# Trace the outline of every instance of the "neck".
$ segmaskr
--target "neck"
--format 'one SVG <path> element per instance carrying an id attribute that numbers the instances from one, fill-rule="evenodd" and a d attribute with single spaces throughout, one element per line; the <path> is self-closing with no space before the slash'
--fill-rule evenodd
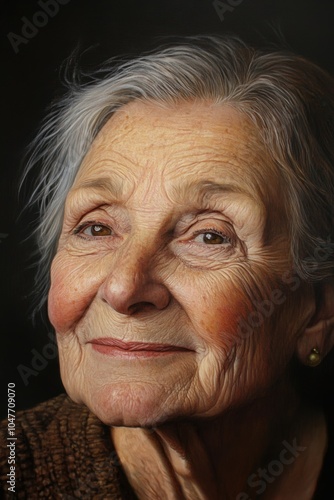
<path id="1" fill-rule="evenodd" d="M 219 499 L 217 498 L 245 500 L 254 497 L 255 493 L 263 493 L 265 498 L 282 498 L 282 492 L 293 490 L 295 481 L 299 483 L 300 473 L 310 481 L 304 481 L 303 490 L 296 490 L 297 496 L 291 497 L 286 493 L 284 498 L 299 498 L 303 500 L 311 498 L 320 470 L 326 443 L 325 423 L 320 411 L 312 411 L 304 407 L 292 389 L 284 384 L 278 384 L 269 396 L 258 399 L 246 407 L 236 409 L 212 420 L 196 420 L 165 424 L 150 431 L 137 428 L 114 428 L 112 434 L 116 448 L 127 475 L 139 498 L 155 499 L 161 497 L 159 491 L 168 491 L 175 492 L 165 498 Z M 148 475 L 158 478 L 150 493 L 146 488 Z M 140 470 L 140 462 L 145 466 Z"/>
<path id="2" fill-rule="evenodd" d="M 284 384 L 278 384 L 270 394 L 258 399 L 247 406 L 232 410 L 214 421 L 210 422 L 198 422 L 197 427 L 201 441 L 205 443 L 217 478 L 224 476 L 228 479 L 228 484 L 236 489 L 237 493 L 243 490 L 250 475 L 256 472 L 260 466 L 264 466 L 271 460 L 277 457 L 284 446 L 283 442 L 292 443 L 293 439 L 299 437 L 302 423 L 302 417 L 304 410 L 299 400 L 290 386 L 285 387 Z"/>

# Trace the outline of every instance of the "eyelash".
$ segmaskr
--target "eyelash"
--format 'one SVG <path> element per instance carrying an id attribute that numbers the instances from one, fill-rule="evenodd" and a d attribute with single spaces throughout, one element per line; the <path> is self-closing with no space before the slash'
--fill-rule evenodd
<path id="1" fill-rule="evenodd" d="M 229 244 L 233 245 L 234 243 L 233 238 L 229 236 L 225 233 L 213 228 L 206 228 L 194 232 L 193 235 L 195 237 L 202 234 L 203 235 L 208 234 L 208 233 L 217 235 L 223 238 L 224 239 L 229 240 L 225 243 L 220 244 L 222 245 L 216 245 L 217 246 L 221 246 L 224 244 Z M 215 245 L 211 245 L 214 246 L 216 246 Z"/>
<path id="2" fill-rule="evenodd" d="M 83 239 L 87 240 L 89 239 L 88 235 L 83 235 L 83 231 L 88 228 L 94 226 L 101 226 L 107 228 L 113 233 L 114 233 L 113 229 L 111 227 L 104 223 L 97 221 L 86 221 L 74 229 L 72 234 L 82 238 Z M 105 238 L 105 236 L 95 236 L 94 239 L 103 238 Z"/>
<path id="3" fill-rule="evenodd" d="M 98 221 L 86 221 L 78 226 L 78 227 L 74 229 L 72 234 L 89 241 L 91 238 L 95 239 L 106 238 L 106 236 L 94 236 L 84 235 L 83 232 L 87 228 L 95 226 L 101 226 L 106 228 L 110 230 L 114 234 L 113 229 L 108 225 L 102 222 Z M 209 233 L 214 234 L 219 236 L 227 241 L 220 244 L 204 245 L 207 246 L 212 246 L 212 247 L 216 246 L 220 247 L 229 245 L 234 246 L 235 243 L 233 238 L 225 233 L 213 228 L 205 228 L 200 230 L 195 231 L 192 236 L 193 239 L 200 235 L 204 235 Z"/>

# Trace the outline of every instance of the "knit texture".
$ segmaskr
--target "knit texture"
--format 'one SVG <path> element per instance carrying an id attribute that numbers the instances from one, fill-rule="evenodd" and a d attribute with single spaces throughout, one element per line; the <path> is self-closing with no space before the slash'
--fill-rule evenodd
<path id="1" fill-rule="evenodd" d="M 103 424 L 85 406 L 76 404 L 63 394 L 29 410 L 18 412 L 16 416 L 16 489 L 15 494 L 8 492 L 7 475 L 9 471 L 7 440 L 7 420 L 0 423 L 0 498 L 9 499 L 58 499 L 67 500 L 74 499 L 133 500 L 137 499 L 126 479 L 111 440 L 109 428 Z M 329 432 L 329 446 L 322 473 L 314 500 L 329 500 L 334 498 L 334 445 L 334 436 Z M 329 431 L 333 431 L 333 426 L 329 425 Z M 330 418 L 329 423 L 333 422 Z"/>
<path id="2" fill-rule="evenodd" d="M 9 470 L 7 441 L 7 420 L 3 421 L 0 425 L 1 454 L 0 459 L 1 498 L 36 499 L 58 499 L 67 500 L 79 498 L 86 499 L 135 500 L 136 498 L 127 481 L 120 465 L 110 437 L 109 428 L 100 422 L 85 406 L 74 404 L 67 395 L 63 394 L 29 410 L 18 412 L 16 416 L 16 495 L 9 492 L 7 483 Z"/>

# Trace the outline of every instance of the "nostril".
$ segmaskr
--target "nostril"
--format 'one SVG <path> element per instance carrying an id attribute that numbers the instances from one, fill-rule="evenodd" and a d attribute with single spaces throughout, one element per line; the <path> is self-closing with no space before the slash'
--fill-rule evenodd
<path id="1" fill-rule="evenodd" d="M 104 282 L 100 290 L 101 296 L 104 302 L 109 304 L 114 310 L 122 314 L 129 315 L 137 314 L 143 312 L 152 312 L 155 310 L 161 310 L 167 307 L 171 298 L 169 291 L 165 286 L 159 283 L 151 282 L 145 282 L 144 278 L 135 282 L 127 280 L 122 280 L 120 276 L 110 275 Z"/>
<path id="2" fill-rule="evenodd" d="M 128 313 L 131 314 L 136 314 L 140 312 L 148 312 L 154 310 L 152 309 L 156 309 L 156 307 L 153 303 L 144 301 L 142 302 L 138 302 L 132 305 L 128 308 Z"/>

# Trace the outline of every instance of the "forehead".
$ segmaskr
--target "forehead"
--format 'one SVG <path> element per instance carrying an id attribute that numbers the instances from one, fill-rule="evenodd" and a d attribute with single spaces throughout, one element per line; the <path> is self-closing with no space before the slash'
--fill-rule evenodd
<path id="1" fill-rule="evenodd" d="M 270 200 L 277 189 L 277 175 L 269 158 L 262 146 L 259 134 L 256 128 L 246 116 L 231 106 L 199 101 L 169 105 L 136 101 L 118 110 L 104 126 L 95 139 L 78 172 L 73 188 L 96 180 L 109 178 L 114 185 L 131 191 L 145 182 L 160 181 L 165 190 L 172 192 L 175 188 L 190 184 L 194 181 L 222 182 L 236 190 L 240 189 L 262 200 L 265 204 L 266 199 Z"/>

